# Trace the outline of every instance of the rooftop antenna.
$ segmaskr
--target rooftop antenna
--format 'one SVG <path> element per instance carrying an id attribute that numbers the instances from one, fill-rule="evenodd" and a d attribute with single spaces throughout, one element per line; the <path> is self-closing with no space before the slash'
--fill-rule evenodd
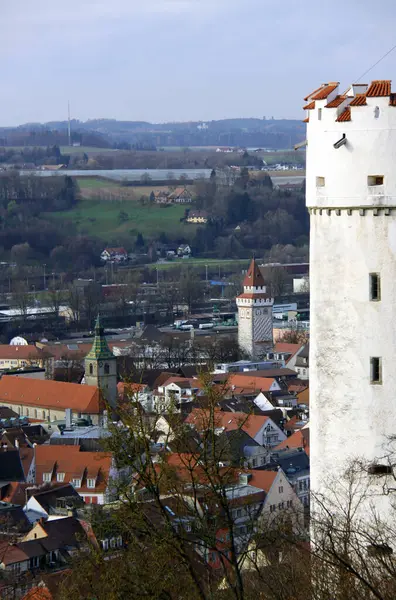
<path id="1" fill-rule="evenodd" d="M 70 101 L 68 101 L 68 145 L 71 146 L 71 130 L 70 113 Z"/>

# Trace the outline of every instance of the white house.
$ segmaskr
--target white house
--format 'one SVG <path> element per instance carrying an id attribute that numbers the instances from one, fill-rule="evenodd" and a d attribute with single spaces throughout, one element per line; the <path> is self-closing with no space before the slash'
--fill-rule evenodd
<path id="1" fill-rule="evenodd" d="M 105 248 L 101 254 L 101 260 L 105 261 L 116 262 L 125 262 L 128 258 L 128 254 L 126 250 L 122 247 L 115 247 L 113 248 Z"/>

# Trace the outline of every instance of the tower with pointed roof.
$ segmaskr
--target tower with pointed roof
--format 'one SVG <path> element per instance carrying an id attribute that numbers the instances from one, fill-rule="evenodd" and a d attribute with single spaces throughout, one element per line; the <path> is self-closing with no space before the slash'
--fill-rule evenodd
<path id="1" fill-rule="evenodd" d="M 272 346 L 273 340 L 272 307 L 275 300 L 271 297 L 261 272 L 255 260 L 252 260 L 243 282 L 243 293 L 239 295 L 236 299 L 238 310 L 238 340 L 240 347 L 244 350 L 254 359 L 260 358 L 265 351 Z"/>
<path id="2" fill-rule="evenodd" d="M 102 391 L 103 395 L 110 405 L 116 407 L 117 391 L 117 363 L 116 358 L 111 351 L 108 345 L 100 319 L 99 314 L 95 324 L 95 337 L 91 348 L 85 358 L 85 384 L 97 386 Z"/>

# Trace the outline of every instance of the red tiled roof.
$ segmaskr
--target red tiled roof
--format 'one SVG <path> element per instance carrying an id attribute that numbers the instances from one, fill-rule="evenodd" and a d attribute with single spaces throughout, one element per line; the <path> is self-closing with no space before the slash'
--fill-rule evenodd
<path id="1" fill-rule="evenodd" d="M 111 453 L 99 452 L 80 451 L 80 446 L 61 446 L 41 445 L 35 447 L 36 475 L 36 484 L 43 484 L 43 473 L 51 473 L 51 483 L 57 482 L 57 473 L 65 473 L 63 484 L 70 483 L 72 479 L 81 479 L 81 487 L 75 489 L 79 493 L 102 493 L 106 490 L 112 459 Z M 95 488 L 88 488 L 87 483 L 87 478 L 95 479 Z"/>
<path id="2" fill-rule="evenodd" d="M 15 544 L 11 544 L 7 541 L 0 541 L 0 562 L 7 566 L 8 565 L 29 560 L 29 556 Z"/>
<path id="3" fill-rule="evenodd" d="M 366 99 L 366 94 L 356 94 L 355 98 L 350 102 L 349 106 L 363 106 L 367 104 Z"/>
<path id="4" fill-rule="evenodd" d="M 374 80 L 370 85 L 366 93 L 366 97 L 383 97 L 390 96 L 391 92 L 391 80 Z"/>
<path id="5" fill-rule="evenodd" d="M 122 247 L 113 247 L 109 248 L 105 248 L 105 252 L 106 251 L 110 254 L 127 254 L 126 250 Z"/>
<path id="6" fill-rule="evenodd" d="M 277 476 L 277 471 L 269 471 L 253 469 L 249 470 L 243 471 L 251 474 L 251 478 L 249 480 L 249 485 L 259 488 L 263 490 L 268 494 Z"/>
<path id="7" fill-rule="evenodd" d="M 40 349 L 33 345 L 26 345 L 16 346 L 12 345 L 0 344 L 0 359 L 19 359 L 24 360 L 33 359 L 45 359 L 52 355 L 46 350 L 44 351 Z"/>
<path id="8" fill-rule="evenodd" d="M 303 107 L 304 110 L 311 110 L 315 108 L 315 101 L 313 101 Z"/>
<path id="9" fill-rule="evenodd" d="M 333 100 L 326 105 L 326 108 L 336 108 L 342 104 L 346 98 L 346 96 L 342 95 L 337 95 Z"/>
<path id="10" fill-rule="evenodd" d="M 214 416 L 214 426 L 217 428 L 224 428 L 225 431 L 232 431 L 240 429 L 247 433 L 250 437 L 254 438 L 267 421 L 268 421 L 269 417 L 260 415 L 248 415 L 244 413 L 238 412 L 233 413 L 216 410 Z M 210 412 L 202 409 L 193 409 L 184 422 L 195 426 L 199 430 L 206 430 L 210 425 Z"/>
<path id="11" fill-rule="evenodd" d="M 47 380 L 41 380 L 21 378 L 13 376 L 7 376 L 0 379 L 0 403 L 15 405 L 27 405 L 40 408 L 42 407 L 56 410 L 70 408 L 74 411 L 86 414 L 98 414 L 100 411 L 100 395 L 99 390 L 96 386 L 83 385 Z"/>
<path id="12" fill-rule="evenodd" d="M 233 374 L 228 378 L 227 385 L 231 386 L 242 387 L 245 389 L 249 388 L 255 391 L 269 391 L 275 380 L 274 378 L 268 377 L 258 377 L 253 374 L 249 376 L 247 373 L 242 375 L 237 374 Z"/>
<path id="13" fill-rule="evenodd" d="M 265 286 L 264 278 L 255 260 L 253 258 L 243 281 L 243 286 L 246 287 L 248 286 L 261 287 Z"/>
<path id="14" fill-rule="evenodd" d="M 274 347 L 274 353 L 290 353 L 291 355 L 290 359 L 291 358 L 302 348 L 304 344 L 298 344 L 281 342 L 277 342 Z"/>
<path id="15" fill-rule="evenodd" d="M 344 110 L 339 116 L 336 120 L 338 122 L 342 122 L 351 121 L 351 111 L 349 107 L 348 107 L 344 109 Z"/>
<path id="16" fill-rule="evenodd" d="M 307 101 L 320 90 L 321 90 L 323 86 L 322 85 L 316 89 L 305 97 L 304 100 Z"/>
<path id="17" fill-rule="evenodd" d="M 309 122 L 309 117 L 307 117 L 307 118 L 302 121 L 302 122 L 307 123 Z"/>
<path id="18" fill-rule="evenodd" d="M 312 97 L 311 95 L 311 100 L 321 100 L 325 99 L 338 87 L 339 83 L 337 82 L 331 82 L 327 84 L 323 84 L 323 85 Z"/>
<path id="19" fill-rule="evenodd" d="M 274 449 L 275 451 L 283 449 L 292 448 L 303 448 L 307 455 L 309 456 L 309 428 L 296 430 L 292 435 L 284 440 Z"/>

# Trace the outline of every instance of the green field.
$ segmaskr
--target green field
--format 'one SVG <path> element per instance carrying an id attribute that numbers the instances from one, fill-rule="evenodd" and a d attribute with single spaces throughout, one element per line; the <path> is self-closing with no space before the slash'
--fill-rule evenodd
<path id="1" fill-rule="evenodd" d="M 46 213 L 45 217 L 63 223 L 70 222 L 78 232 L 102 238 L 105 241 L 115 240 L 118 236 L 135 236 L 140 232 L 144 236 L 157 236 L 162 232 L 172 235 L 178 235 L 190 239 L 195 233 L 197 226 L 179 222 L 184 215 L 186 206 L 172 205 L 166 209 L 156 205 L 148 205 L 142 206 L 139 202 L 130 200 L 117 201 L 93 200 L 82 199 L 72 210 L 50 213 Z M 127 213 L 129 219 L 120 223 L 119 215 L 121 211 Z"/>
<path id="2" fill-rule="evenodd" d="M 113 181 L 109 179 L 104 179 L 100 177 L 77 177 L 76 180 L 81 190 L 90 189 L 99 189 L 105 187 L 116 186 L 120 184 L 117 181 Z"/>
<path id="3" fill-rule="evenodd" d="M 156 263 L 148 265 L 145 265 L 146 268 L 160 270 L 166 270 L 174 268 L 176 265 L 180 265 L 200 267 L 204 269 L 206 265 L 210 268 L 225 266 L 223 267 L 240 265 L 242 267 L 248 267 L 250 263 L 250 259 L 207 259 L 191 258 L 189 259 L 174 259 L 168 262 L 162 263 Z"/>

